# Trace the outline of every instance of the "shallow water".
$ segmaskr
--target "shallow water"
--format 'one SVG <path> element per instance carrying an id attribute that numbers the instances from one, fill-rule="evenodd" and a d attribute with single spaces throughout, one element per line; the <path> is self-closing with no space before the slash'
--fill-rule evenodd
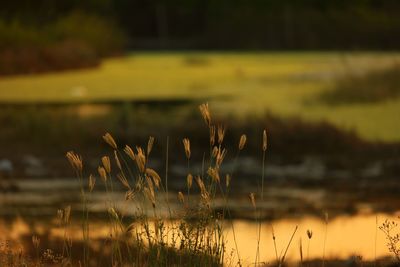
<path id="1" fill-rule="evenodd" d="M 398 220 L 396 216 L 392 216 L 384 214 L 368 215 L 346 216 L 339 216 L 329 221 L 326 229 L 325 221 L 319 218 L 306 216 L 299 219 L 284 219 L 262 224 L 261 229 L 260 256 L 262 261 L 270 262 L 274 260 L 276 256 L 272 236 L 272 226 L 273 226 L 276 239 L 278 257 L 285 250 L 292 234 L 297 225 L 298 229 L 289 248 L 287 255 L 287 260 L 300 261 L 299 244 L 301 238 L 302 241 L 304 259 L 308 258 L 307 248 L 309 240 L 306 233 L 307 229 L 312 230 L 313 234 L 310 241 L 309 258 L 312 259 L 323 258 L 323 253 L 324 241 L 326 232 L 326 239 L 325 256 L 329 259 L 346 259 L 352 256 L 362 256 L 363 260 L 374 260 L 375 256 L 378 258 L 389 255 L 384 235 L 377 227 L 382 224 L 385 219 Z M 234 225 L 238 243 L 241 258 L 247 263 L 254 262 L 257 246 L 258 224 L 254 222 L 242 221 L 235 221 Z M 232 231 L 229 230 L 228 247 L 233 248 L 233 239 Z"/>
<path id="2" fill-rule="evenodd" d="M 297 225 L 298 228 L 288 249 L 286 260 L 291 261 L 300 261 L 299 244 L 301 238 L 303 250 L 303 259 L 321 259 L 323 255 L 324 240 L 326 233 L 325 254 L 325 259 L 347 259 L 353 256 L 361 256 L 364 261 L 372 261 L 376 258 L 382 258 L 390 255 L 386 245 L 384 234 L 377 228 L 385 219 L 398 220 L 397 216 L 382 214 L 370 215 L 344 216 L 339 216 L 329 221 L 327 226 L 322 219 L 308 216 L 297 219 L 284 219 L 261 223 L 260 258 L 261 262 L 271 262 L 275 260 L 276 256 L 272 238 L 272 226 L 276 237 L 276 245 L 278 257 L 283 254 Z M 64 231 L 52 222 L 43 222 L 39 220 L 32 224 L 20 218 L 10 222 L 0 221 L 0 233 L 3 239 L 13 241 L 18 247 L 22 239 L 35 233 L 39 238 L 49 234 L 49 239 L 62 237 Z M 254 262 L 257 249 L 258 223 L 253 221 L 235 220 L 233 221 L 239 253 L 243 263 L 247 266 Z M 226 255 L 233 255 L 232 261 L 237 262 L 236 253 L 231 224 L 227 222 L 225 226 L 226 248 Z M 91 238 L 106 238 L 109 234 L 109 227 L 104 223 L 96 222 L 91 225 Z M 79 223 L 75 222 L 70 227 L 69 234 L 73 240 L 79 240 L 81 236 Z M 313 231 L 312 237 L 310 241 L 306 233 L 307 228 Z M 306 251 L 309 245 L 309 253 Z"/>
<path id="3" fill-rule="evenodd" d="M 395 214 L 373 213 L 371 209 L 364 209 L 362 213 L 354 215 L 336 215 L 325 224 L 323 214 L 319 217 L 305 213 L 288 213 L 280 219 L 261 222 L 260 256 L 261 261 L 270 262 L 275 260 L 276 254 L 281 255 L 284 251 L 296 226 L 298 227 L 287 253 L 287 260 L 296 261 L 300 260 L 299 245 L 300 239 L 302 240 L 303 254 L 304 259 L 317 259 L 323 257 L 324 240 L 326 239 L 325 248 L 325 255 L 327 259 L 347 259 L 353 255 L 362 256 L 363 260 L 372 260 L 389 255 L 384 235 L 378 228 L 385 219 L 400 221 Z M 17 180 L 20 191 L 0 194 L 0 201 L 1 210 L 0 219 L 0 234 L 2 238 L 13 241 L 17 244 L 24 238 L 33 234 L 52 237 L 62 237 L 62 232 L 55 222 L 56 210 L 71 204 L 73 213 L 73 223 L 70 230 L 73 239 L 81 239 L 81 235 L 78 214 L 81 208 L 79 198 L 79 185 L 75 178 L 58 180 L 39 179 L 31 180 Z M 233 223 L 239 252 L 244 264 L 248 265 L 255 261 L 259 225 L 255 220 L 234 219 Z M 107 205 L 103 202 L 107 199 L 103 191 L 93 193 L 89 207 L 93 213 L 100 214 L 106 211 Z M 104 220 L 100 219 L 91 224 L 91 237 L 107 237 L 109 229 Z M 128 216 L 132 214 L 135 208 L 126 204 L 123 200 L 123 192 L 120 191 L 111 196 L 118 207 Z M 235 248 L 231 222 L 226 222 L 224 226 L 227 244 L 226 256 L 230 254 Z M 251 205 L 247 199 L 233 199 L 229 205 L 239 211 L 248 210 L 248 214 L 253 215 Z M 317 190 L 313 192 L 297 189 L 298 198 L 310 198 L 314 192 L 318 196 L 324 193 Z M 178 213 L 183 208 L 174 197 L 170 207 Z M 167 208 L 161 206 L 158 212 L 159 216 L 166 217 Z M 284 193 L 293 196 L 293 191 L 289 192 L 283 191 L 276 196 L 276 204 Z M 272 226 L 276 237 L 277 252 L 275 252 L 272 236 Z M 307 229 L 313 232 L 312 240 L 309 240 L 306 233 Z M 281 203 L 284 208 L 286 203 Z M 263 203 L 257 203 L 262 207 Z M 307 250 L 309 244 L 309 254 Z"/>

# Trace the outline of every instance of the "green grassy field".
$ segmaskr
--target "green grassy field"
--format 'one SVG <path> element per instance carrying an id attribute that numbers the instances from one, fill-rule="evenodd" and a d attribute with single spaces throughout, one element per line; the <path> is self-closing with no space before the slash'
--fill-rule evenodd
<path id="1" fill-rule="evenodd" d="M 400 113 L 400 98 L 376 103 L 350 104 L 330 106 L 315 99 L 323 90 L 330 90 L 337 76 L 352 72 L 361 73 L 373 68 L 381 68 L 393 64 L 400 58 L 400 54 L 390 53 L 287 53 L 180 53 L 138 53 L 120 58 L 109 59 L 103 62 L 100 68 L 39 75 L 4 77 L 0 79 L 0 102 L 60 102 L 126 100 L 170 100 L 181 99 L 209 101 L 213 111 L 223 115 L 236 115 L 242 117 L 249 115 L 261 115 L 267 110 L 283 117 L 298 116 L 309 121 L 325 120 L 342 128 L 354 130 L 362 137 L 369 140 L 400 141 L 400 125 L 398 117 Z"/>

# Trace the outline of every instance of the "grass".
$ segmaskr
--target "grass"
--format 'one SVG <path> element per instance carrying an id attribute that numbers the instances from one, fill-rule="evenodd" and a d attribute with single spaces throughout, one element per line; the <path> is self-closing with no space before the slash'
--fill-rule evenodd
<path id="1" fill-rule="evenodd" d="M 233 114 L 238 117 L 263 114 L 267 109 L 281 117 L 299 116 L 306 121 L 327 121 L 343 129 L 356 131 L 362 138 L 370 140 L 400 141 L 400 126 L 395 115 L 400 112 L 400 99 L 396 98 L 383 102 L 355 104 L 350 102 L 339 106 L 333 106 L 320 101 L 315 101 L 315 97 L 328 90 L 338 77 L 346 73 L 367 71 L 371 68 L 383 68 L 392 64 L 400 57 L 397 53 L 328 53 L 316 52 L 244 53 L 181 52 L 175 53 L 149 53 L 141 52 L 125 57 L 106 60 L 100 67 L 95 69 L 27 76 L 6 77 L 0 80 L 0 102 L 6 103 L 25 102 L 67 102 L 106 101 L 170 100 L 181 99 L 202 101 L 206 99 L 217 107 L 215 112 L 220 115 L 229 116 Z"/>
<path id="2" fill-rule="evenodd" d="M 205 173 L 201 174 L 196 174 L 195 178 L 201 198 L 194 203 L 190 201 L 190 190 L 186 196 L 182 192 L 178 192 L 178 197 L 183 207 L 182 213 L 176 223 L 168 223 L 173 217 L 167 198 L 166 203 L 160 203 L 160 193 L 166 193 L 167 176 L 162 180 L 159 174 L 150 167 L 149 158 L 154 142 L 154 138 L 150 137 L 146 149 L 138 146 L 134 150 L 127 145 L 121 149 L 110 134 L 104 134 L 103 139 L 113 150 L 116 171 L 112 171 L 112 164 L 109 156 L 103 156 L 97 173 L 104 185 L 108 210 L 110 230 L 111 262 L 112 266 L 128 265 L 143 266 L 177 265 L 182 266 L 222 266 L 225 260 L 225 250 L 223 222 L 225 218 L 225 208 L 221 215 L 212 210 L 214 199 L 217 194 L 225 195 L 228 187 L 228 182 L 225 188 L 221 185 L 220 168 L 226 153 L 223 143 L 224 133 L 219 129 L 218 134 L 218 144 L 215 140 L 215 130 L 210 136 L 210 155 L 207 159 Z M 83 257 L 79 262 L 86 266 L 91 266 L 90 249 L 88 200 L 95 183 L 91 174 L 88 181 L 83 182 L 83 161 L 81 157 L 73 152 L 68 152 L 67 157 L 76 173 L 78 179 L 82 181 L 81 190 L 83 208 L 82 225 Z M 126 201 L 136 209 L 135 215 L 131 218 L 124 219 L 124 210 L 113 201 L 110 196 L 114 191 L 114 184 L 118 179 L 126 189 Z M 201 105 L 201 111 L 210 130 L 214 127 L 211 123 L 211 117 L 207 105 Z M 183 141 L 185 153 L 188 161 L 188 173 L 191 153 L 190 140 L 186 138 Z M 166 206 L 170 212 L 165 218 L 160 214 L 158 208 Z M 150 204 L 153 213 L 151 217 L 147 215 L 145 203 Z M 77 264 L 70 258 L 66 261 L 71 265 Z M 188 189 L 192 188 L 192 180 L 188 180 Z M 241 267 L 239 256 L 238 263 Z M 97 262 L 96 266 L 102 263 Z"/>
<path id="3" fill-rule="evenodd" d="M 156 140 L 151 136 L 145 146 L 137 146 L 134 150 L 128 145 L 121 145 L 108 132 L 103 136 L 104 142 L 111 148 L 111 152 L 101 157 L 96 176 L 89 173 L 83 158 L 74 152 L 68 152 L 66 156 L 80 183 L 81 205 L 81 242 L 73 245 L 69 234 L 71 206 L 58 210 L 57 217 L 60 226 L 63 230 L 63 240 L 52 250 L 43 248 L 40 237 L 36 235 L 32 236 L 32 244 L 33 250 L 28 257 L 21 251 L 12 250 L 7 243 L 0 244 L 0 263 L 6 266 L 223 266 L 228 262 L 234 266 L 243 266 L 238 248 L 233 254 L 226 251 L 226 232 L 231 229 L 236 243 L 234 226 L 230 212 L 229 207 L 225 205 L 220 212 L 212 208 L 218 195 L 228 203 L 231 183 L 235 181 L 235 168 L 223 173 L 221 167 L 224 162 L 227 152 L 224 141 L 225 137 L 225 127 L 215 124 L 207 104 L 201 104 L 200 110 L 206 124 L 205 131 L 209 134 L 203 161 L 203 169 L 196 173 L 191 174 L 190 162 L 192 154 L 192 149 L 189 137 L 183 139 L 181 152 L 185 154 L 187 161 L 187 194 L 180 191 L 177 196 L 182 206 L 178 209 L 171 209 L 168 199 L 161 196 L 167 194 L 168 174 L 168 164 L 165 171 L 166 175 L 162 178 L 152 166 L 151 155 Z M 101 252 L 94 252 L 93 248 L 96 241 L 91 238 L 91 194 L 95 187 L 104 187 L 104 203 L 107 208 L 108 233 L 106 238 L 101 241 Z M 257 246 L 254 266 L 286 266 L 286 257 L 296 235 L 299 226 L 295 227 L 279 256 L 276 263 L 265 263 L 260 260 L 262 254 L 274 252 L 260 250 L 260 242 L 265 242 L 265 238 L 261 238 L 261 224 L 258 225 Z M 264 199 L 264 179 L 265 155 L 269 142 L 265 129 L 260 135 L 259 151 L 263 153 L 262 168 L 258 193 L 250 193 L 249 209 L 253 207 L 257 224 L 261 221 L 257 204 L 257 198 Z M 388 248 L 399 261 L 399 236 L 395 233 L 396 223 L 385 221 L 380 229 L 384 232 L 389 243 Z M 117 182 L 126 189 L 125 199 L 121 203 L 112 198 Z M 247 145 L 247 136 L 242 134 L 237 142 L 235 162 L 240 161 L 240 153 Z M 322 267 L 328 262 L 325 257 L 325 246 L 327 241 L 328 215 L 325 213 L 325 227 L 323 239 Z M 312 232 L 307 230 L 308 238 L 307 261 L 309 261 L 309 249 Z M 126 215 L 127 208 L 134 210 L 134 215 Z M 362 259 L 357 258 L 357 266 L 363 266 Z M 167 150 L 166 159 L 167 164 L 170 151 Z M 275 235 L 273 235 L 276 256 Z M 161 213 L 164 208 L 168 213 Z"/>
<path id="4" fill-rule="evenodd" d="M 386 68 L 359 74 L 349 73 L 339 78 L 334 87 L 331 91 L 324 92 L 321 96 L 322 100 L 331 105 L 339 105 L 349 103 L 371 103 L 384 101 L 399 97 L 400 93 L 400 66 L 397 64 Z"/>

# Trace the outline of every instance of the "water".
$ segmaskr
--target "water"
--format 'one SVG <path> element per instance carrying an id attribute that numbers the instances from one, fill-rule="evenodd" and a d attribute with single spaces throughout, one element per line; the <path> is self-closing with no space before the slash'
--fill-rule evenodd
<path id="1" fill-rule="evenodd" d="M 283 254 L 296 227 L 298 228 L 290 245 L 286 257 L 288 261 L 300 261 L 299 244 L 302 239 L 303 259 L 319 259 L 323 257 L 323 249 L 325 241 L 325 258 L 330 259 L 347 259 L 353 255 L 361 256 L 364 260 L 369 261 L 389 255 L 384 234 L 378 228 L 385 219 L 400 221 L 395 214 L 374 213 L 371 209 L 365 209 L 363 213 L 352 215 L 340 214 L 330 218 L 327 225 L 323 217 L 305 213 L 288 213 L 280 219 L 261 222 L 260 260 L 266 262 L 274 261 L 276 257 Z M 73 212 L 70 234 L 73 239 L 77 240 L 81 238 L 79 219 L 79 211 L 81 207 L 79 203 L 79 185 L 75 178 L 58 180 L 38 179 L 17 180 L 20 191 L 2 194 L 0 200 L 1 206 L 0 233 L 3 240 L 11 240 L 14 244 L 31 245 L 30 243 L 23 244 L 26 237 L 34 234 L 51 238 L 62 237 L 63 233 L 56 223 L 55 219 L 57 210 L 71 204 Z M 239 253 L 246 266 L 253 263 L 256 255 L 259 224 L 255 220 L 235 219 L 233 222 Z M 92 212 L 99 214 L 106 210 L 106 197 L 104 192 L 98 191 L 92 195 L 90 208 Z M 91 224 L 91 238 L 105 238 L 108 234 L 108 226 L 104 220 L 98 219 Z M 232 227 L 231 223 L 227 222 L 224 224 L 228 256 L 235 248 Z M 127 208 L 127 204 L 123 200 L 123 192 L 116 192 L 112 197 L 120 208 L 124 208 L 127 216 L 133 213 L 134 207 Z M 231 202 L 231 206 L 240 210 L 247 209 L 249 214 L 253 214 L 251 206 L 246 199 L 236 199 Z M 173 210 L 178 211 L 183 208 L 174 197 L 170 204 Z M 276 253 L 272 237 L 272 227 L 276 237 Z M 161 215 L 166 217 L 166 209 L 162 206 L 159 210 Z M 310 241 L 307 236 L 306 230 L 311 230 L 313 234 Z M 310 195 L 310 191 L 305 193 Z"/>

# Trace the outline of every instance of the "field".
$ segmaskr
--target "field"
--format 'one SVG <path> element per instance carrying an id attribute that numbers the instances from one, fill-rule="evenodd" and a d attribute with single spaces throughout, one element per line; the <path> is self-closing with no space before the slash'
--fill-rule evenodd
<path id="1" fill-rule="evenodd" d="M 321 93 L 332 89 L 336 79 L 349 73 L 364 73 L 373 68 L 383 68 L 393 64 L 400 58 L 400 54 L 390 53 L 326 53 L 318 52 L 308 53 L 304 52 L 266 53 L 232 53 L 191 52 L 159 53 L 137 52 L 124 57 L 105 60 L 99 68 L 38 75 L 4 77 L 0 79 L 0 103 L 11 103 L 44 102 L 49 103 L 128 101 L 174 100 L 193 101 L 209 101 L 218 115 L 244 117 L 249 115 L 262 116 L 267 110 L 280 117 L 299 117 L 307 121 L 319 121 L 324 120 L 346 130 L 353 130 L 363 138 L 369 140 L 377 140 L 389 142 L 400 141 L 400 125 L 397 118 L 400 113 L 400 98 L 371 103 L 358 103 L 331 105 L 322 103 L 318 97 Z"/>

